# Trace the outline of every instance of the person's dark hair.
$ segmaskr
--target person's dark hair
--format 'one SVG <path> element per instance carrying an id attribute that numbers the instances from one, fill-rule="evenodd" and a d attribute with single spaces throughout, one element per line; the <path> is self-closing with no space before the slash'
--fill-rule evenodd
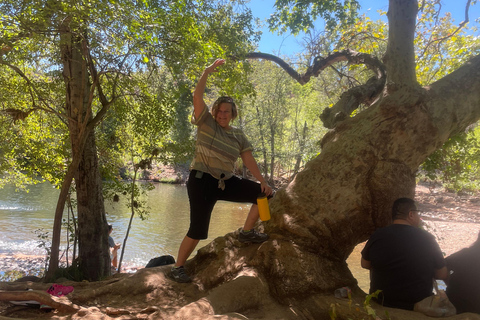
<path id="1" fill-rule="evenodd" d="M 216 114 L 219 108 L 220 104 L 225 103 L 230 103 L 232 107 L 232 120 L 233 120 L 237 117 L 238 113 L 237 110 L 236 105 L 231 97 L 227 96 L 221 96 L 215 101 L 212 107 L 212 114 L 215 119 L 216 115 Z"/>
<path id="2" fill-rule="evenodd" d="M 409 216 L 408 215 L 411 210 L 416 210 L 416 206 L 414 200 L 413 200 L 409 198 L 398 198 L 394 203 L 392 209 L 392 220 L 401 219 L 405 219 Z"/>
<path id="3" fill-rule="evenodd" d="M 111 231 L 113 227 L 112 224 L 108 224 L 108 231 Z"/>

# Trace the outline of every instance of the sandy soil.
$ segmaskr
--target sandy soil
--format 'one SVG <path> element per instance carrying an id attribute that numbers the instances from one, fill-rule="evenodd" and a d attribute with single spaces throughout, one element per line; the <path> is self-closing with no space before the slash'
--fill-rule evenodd
<path id="1" fill-rule="evenodd" d="M 427 229 L 431 233 L 436 237 L 440 246 L 447 256 L 459 250 L 472 244 L 477 239 L 480 229 L 480 196 L 463 194 L 458 195 L 450 192 L 446 192 L 439 188 L 431 189 L 424 185 L 418 185 L 416 191 L 416 200 Z"/>

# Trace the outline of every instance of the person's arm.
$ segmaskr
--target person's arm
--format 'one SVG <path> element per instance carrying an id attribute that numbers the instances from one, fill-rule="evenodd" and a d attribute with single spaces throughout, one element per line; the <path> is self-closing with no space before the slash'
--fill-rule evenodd
<path id="1" fill-rule="evenodd" d="M 272 189 L 267 183 L 263 177 L 259 169 L 256 161 L 253 155 L 251 150 L 249 150 L 241 153 L 241 158 L 244 164 L 252 174 L 261 184 L 261 189 L 263 193 L 267 196 L 271 195 L 273 191 L 272 190 Z"/>
<path id="2" fill-rule="evenodd" d="M 367 260 L 362 257 L 361 260 L 361 267 L 365 269 L 371 269 L 371 262 Z"/>
<path id="3" fill-rule="evenodd" d="M 446 266 L 442 267 L 444 268 L 438 269 L 434 269 L 434 275 L 435 279 L 443 280 L 447 280 L 448 276 L 448 271 Z"/>
<path id="4" fill-rule="evenodd" d="M 194 110 L 195 118 L 198 119 L 206 106 L 203 96 L 205 91 L 207 79 L 209 74 L 213 72 L 216 72 L 216 68 L 221 65 L 225 63 L 225 59 L 217 59 L 213 64 L 209 66 L 205 69 L 196 86 L 193 94 L 193 98 Z"/>

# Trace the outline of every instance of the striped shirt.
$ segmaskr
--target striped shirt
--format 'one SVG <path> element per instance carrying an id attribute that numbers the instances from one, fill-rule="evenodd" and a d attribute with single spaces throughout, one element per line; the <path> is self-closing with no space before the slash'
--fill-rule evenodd
<path id="1" fill-rule="evenodd" d="M 222 172 L 224 175 L 224 179 L 228 179 L 233 176 L 234 166 L 236 161 L 241 153 L 252 149 L 252 147 L 242 130 L 234 127 L 227 129 L 222 128 L 215 120 L 206 107 L 205 107 L 198 119 L 195 119 L 195 113 L 192 117 L 191 123 L 198 126 L 195 152 L 195 156 L 191 164 L 190 168 L 200 171 L 207 172 L 217 179 L 221 178 Z"/>

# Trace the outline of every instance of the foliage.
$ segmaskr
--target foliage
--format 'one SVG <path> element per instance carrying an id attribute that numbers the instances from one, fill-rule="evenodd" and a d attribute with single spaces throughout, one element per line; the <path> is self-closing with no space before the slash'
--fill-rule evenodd
<path id="1" fill-rule="evenodd" d="M 373 293 L 366 295 L 363 304 L 363 310 L 357 307 L 354 309 L 355 313 L 346 317 L 349 319 L 363 319 L 361 320 L 369 319 L 380 320 L 381 318 L 377 315 L 375 310 L 370 303 L 373 298 L 377 298 L 381 291 L 382 290 L 378 290 Z M 341 308 L 337 310 L 336 304 L 332 303 L 328 311 L 330 319 L 333 320 L 337 319 L 341 312 Z M 348 305 L 351 310 L 352 304 L 352 299 L 350 291 L 348 294 Z M 391 319 L 387 310 L 385 310 L 385 315 L 387 320 Z"/>
<path id="2" fill-rule="evenodd" d="M 12 184 L 18 187 L 23 187 L 27 184 L 41 183 L 47 180 L 55 186 L 59 186 L 63 178 L 69 145 L 69 141 L 57 118 L 46 117 L 41 114 L 33 114 L 24 121 L 18 121 L 14 124 L 4 114 L 0 116 L 1 127 L 5 130 L 2 143 L 0 147 L 0 154 L 2 158 L 0 165 L 3 175 L 0 181 L 0 186 L 7 184 Z"/>
<path id="3" fill-rule="evenodd" d="M 323 101 L 324 97 L 313 89 L 317 82 L 302 86 L 292 80 L 279 68 L 269 61 L 260 61 L 252 64 L 254 71 L 250 78 L 256 91 L 255 95 L 244 99 L 244 103 L 241 112 L 241 124 L 255 148 L 255 156 L 259 160 L 264 172 L 268 173 L 270 177 L 282 175 L 286 172 L 298 171 L 297 162 L 304 163 L 310 158 L 317 154 L 318 147 L 316 143 L 325 131 L 319 124 L 318 112 L 328 103 Z"/>
<path id="4" fill-rule="evenodd" d="M 293 34 L 297 34 L 301 31 L 307 31 L 313 28 L 315 20 L 320 17 L 325 20 L 326 28 L 329 31 L 339 24 L 345 25 L 350 24 L 354 21 L 356 15 L 359 8 L 359 3 L 355 0 L 336 0 L 332 1 L 316 0 L 309 1 L 291 0 L 276 0 L 275 5 L 276 12 L 272 14 L 268 21 L 270 26 L 271 31 L 278 31 L 285 32 L 289 28 Z"/>
<path id="5" fill-rule="evenodd" d="M 441 16 L 441 5 L 436 1 L 426 1 L 423 6 L 418 19 L 415 41 L 417 69 L 417 77 L 419 82 L 423 85 L 428 85 L 457 69 L 463 64 L 468 61 L 471 57 L 480 53 L 480 38 L 473 33 L 474 29 L 466 27 L 459 29 L 459 26 L 455 24 L 449 12 Z"/>
<path id="6" fill-rule="evenodd" d="M 417 80 L 424 85 L 428 85 L 450 73 L 472 57 L 480 52 L 480 38 L 474 35 L 475 27 L 468 29 L 467 27 L 459 28 L 452 20 L 450 13 L 442 14 L 438 1 L 425 1 L 419 14 L 415 40 Z M 372 22 L 368 17 L 360 16 L 355 24 L 335 28 L 327 35 L 314 36 L 310 33 L 310 38 L 307 44 L 307 61 L 311 61 L 315 56 L 324 56 L 333 50 L 341 50 L 348 48 L 356 51 L 370 54 L 380 58 L 385 54 L 387 39 L 387 23 L 381 20 Z M 476 183 L 477 177 L 476 140 L 462 134 L 454 137 L 442 147 L 443 150 L 435 152 L 422 167 L 429 177 L 433 179 L 440 179 L 447 187 L 457 191 L 463 189 L 472 190 L 480 188 Z M 356 65 L 338 64 L 337 71 L 338 75 L 337 80 L 323 81 L 317 90 L 325 92 L 331 101 L 329 105 L 333 105 L 344 91 L 366 81 L 371 74 L 365 67 Z M 361 108 L 352 115 L 362 111 Z M 381 15 L 387 14 L 381 11 Z"/>
<path id="7" fill-rule="evenodd" d="M 436 181 L 440 181 L 449 189 L 458 192 L 463 190 L 470 191 L 475 191 L 480 189 L 480 187 L 477 182 L 480 178 L 480 130 L 477 126 L 476 128 L 467 132 L 455 135 L 446 142 L 443 147 L 437 150 L 425 161 L 421 167 L 421 173 L 425 175 L 429 180 Z"/>
<path id="8" fill-rule="evenodd" d="M 364 303 L 364 308 L 368 315 L 368 316 L 373 318 L 374 320 L 377 316 L 375 310 L 371 307 L 370 302 L 372 298 L 377 298 L 381 291 L 382 290 L 378 290 L 366 296 Z"/>

